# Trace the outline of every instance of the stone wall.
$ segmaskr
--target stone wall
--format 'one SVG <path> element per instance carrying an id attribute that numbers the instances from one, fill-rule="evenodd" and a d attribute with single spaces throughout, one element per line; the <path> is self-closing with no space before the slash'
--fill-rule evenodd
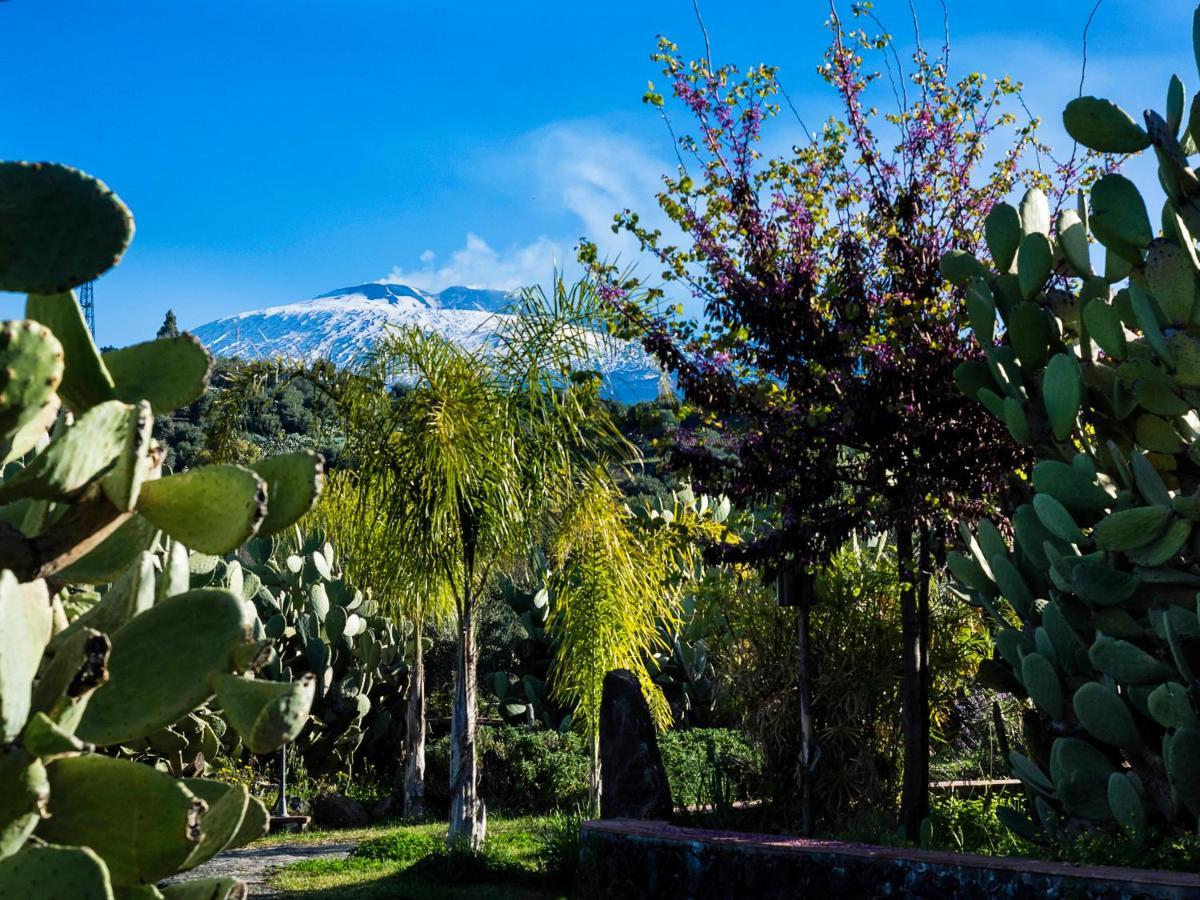
<path id="1" fill-rule="evenodd" d="M 609 820 L 583 823 L 579 884 L 585 896 L 611 898 L 779 898 L 810 897 L 825 900 L 857 900 L 861 898 L 981 898 L 1133 900 L 1200 898 L 1200 876 L 1104 867 L 1081 867 L 1023 859 L 892 848 L 795 838 L 683 828 L 660 822 Z"/>

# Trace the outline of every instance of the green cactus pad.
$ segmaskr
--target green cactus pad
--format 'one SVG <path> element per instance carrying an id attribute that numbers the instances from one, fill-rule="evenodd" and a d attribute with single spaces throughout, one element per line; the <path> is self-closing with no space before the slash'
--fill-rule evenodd
<path id="1" fill-rule="evenodd" d="M 1021 668 L 1022 680 L 1034 703 L 1049 714 L 1052 718 L 1062 719 L 1064 709 L 1061 684 L 1053 666 L 1044 655 L 1034 652 L 1023 657 Z"/>
<path id="2" fill-rule="evenodd" d="M 267 514 L 267 483 L 252 471 L 241 466 L 219 465 L 200 468 L 144 483 L 139 496 L 138 512 L 160 529 L 189 547 L 205 553 L 221 554 L 233 551 L 255 534 Z"/>
<path id="3" fill-rule="evenodd" d="M 227 848 L 231 849 L 244 846 L 266 835 L 269 828 L 269 815 L 264 804 L 256 797 L 249 795 L 247 805 L 241 823 L 238 830 L 228 843 Z"/>
<path id="4" fill-rule="evenodd" d="M 1043 385 L 1043 401 L 1052 432 L 1057 440 L 1065 440 L 1073 432 L 1082 397 L 1083 387 L 1078 363 L 1073 356 L 1065 353 L 1058 353 L 1050 360 L 1046 367 Z"/>
<path id="5" fill-rule="evenodd" d="M 1089 656 L 1097 669 L 1113 677 L 1118 683 L 1129 684 L 1148 684 L 1160 682 L 1174 674 L 1169 666 L 1151 656 L 1140 648 L 1126 641 L 1100 635 L 1095 640 L 1089 651 Z"/>
<path id="6" fill-rule="evenodd" d="M 67 428 L 23 469 L 0 485 L 0 503 L 8 503 L 18 499 L 30 498 L 60 501 L 66 500 L 102 474 L 117 458 L 126 445 L 131 424 L 131 408 L 118 401 L 110 401 L 91 408 L 81 415 L 74 425 Z"/>
<path id="7" fill-rule="evenodd" d="M 98 546 L 79 560 L 57 573 L 56 578 L 70 584 L 102 584 L 111 582 L 121 574 L 140 554 L 153 546 L 158 535 L 158 529 L 141 515 L 134 515 L 109 536 Z"/>
<path id="8" fill-rule="evenodd" d="M 951 250 L 944 255 L 940 262 L 940 272 L 950 282 L 959 287 L 965 287 L 975 278 L 987 278 L 990 274 L 989 270 L 969 252 L 958 250 Z"/>
<path id="9" fill-rule="evenodd" d="M 206 805 L 172 777 L 149 766 L 94 754 L 55 760 L 47 766 L 50 788 L 49 817 L 41 822 L 36 834 L 51 842 L 89 846 L 103 858 L 115 885 L 149 884 L 178 872 L 202 837 L 199 822 Z"/>
<path id="10" fill-rule="evenodd" d="M 1114 772 L 1109 778 L 1107 796 L 1112 816 L 1131 839 L 1139 841 L 1145 837 L 1146 817 L 1144 806 L 1131 777 L 1125 773 Z"/>
<path id="11" fill-rule="evenodd" d="M 1103 245 L 1129 262 L 1140 263 L 1143 251 L 1154 237 L 1144 202 L 1134 183 L 1120 174 L 1109 174 L 1098 180 L 1092 188 L 1091 197 L 1092 205 L 1089 219 L 1093 233 Z"/>
<path id="12" fill-rule="evenodd" d="M 1068 813 L 1085 818 L 1103 821 L 1111 816 L 1107 801 L 1107 782 L 1114 768 L 1099 750 L 1082 739 L 1071 737 L 1057 738 L 1052 746 L 1050 771 L 1057 795 Z"/>
<path id="13" fill-rule="evenodd" d="M 83 739 L 103 746 L 137 739 L 176 721 L 212 696 L 211 679 L 215 673 L 231 671 L 234 648 L 249 641 L 253 616 L 242 600 L 225 590 L 206 588 L 170 597 L 138 616 L 113 636 L 113 647 L 109 662 L 109 680 L 92 697 L 76 732 Z M 158 654 L 147 650 L 154 647 L 171 647 L 171 653 Z"/>
<path id="14" fill-rule="evenodd" d="M 1157 305 L 1136 282 L 1131 282 L 1127 292 L 1131 306 L 1136 318 L 1136 322 L 1146 340 L 1158 355 L 1169 367 L 1174 368 L 1174 361 L 1159 321 L 1160 316 Z"/>
<path id="15" fill-rule="evenodd" d="M 1170 560 L 1183 549 L 1193 529 L 1193 522 L 1180 518 L 1173 518 L 1163 533 L 1150 543 L 1125 552 L 1138 565 L 1148 568 L 1158 566 Z"/>
<path id="16" fill-rule="evenodd" d="M 992 208 L 985 220 L 985 239 L 996 269 L 1001 272 L 1009 272 L 1016 257 L 1022 236 L 1020 216 L 1016 208 L 1006 203 L 997 203 Z"/>
<path id="17" fill-rule="evenodd" d="M 1163 374 L 1159 377 L 1145 378 L 1137 380 L 1134 394 L 1138 404 L 1146 411 L 1159 416 L 1169 416 L 1186 415 L 1191 409 L 1191 405 L 1176 392 L 1170 379 Z"/>
<path id="18" fill-rule="evenodd" d="M 252 680 L 233 675 L 217 674 L 212 678 L 218 701 L 227 719 L 252 753 L 270 753 L 296 738 L 306 722 L 315 692 L 315 678 L 310 674 L 297 681 L 286 683 Z"/>
<path id="19" fill-rule="evenodd" d="M 1007 556 L 997 555 L 991 559 L 991 566 L 994 579 L 1002 594 L 1013 606 L 1022 617 L 1028 616 L 1032 610 L 1035 597 L 1017 568 Z"/>
<path id="20" fill-rule="evenodd" d="M 250 468 L 266 482 L 268 491 L 267 514 L 257 532 L 264 535 L 276 533 L 294 524 L 315 505 L 323 485 L 324 477 L 324 460 L 320 454 L 308 450 L 271 457 L 253 464 Z"/>
<path id="21" fill-rule="evenodd" d="M 49 794 L 49 786 L 44 766 L 40 760 L 19 747 L 10 747 L 0 753 L 0 784 L 4 785 L 4 790 L 0 792 L 0 860 L 18 851 L 32 832 L 43 815 Z"/>
<path id="22" fill-rule="evenodd" d="M 52 642 L 50 649 L 52 654 L 41 668 L 32 694 L 32 710 L 44 713 L 66 730 L 74 730 L 92 692 L 107 679 L 107 662 L 111 649 L 110 638 L 89 628 L 74 631 L 66 640 Z"/>
<path id="23" fill-rule="evenodd" d="M 99 856 L 89 847 L 72 847 L 28 845 L 13 855 L 0 860 L 0 896 L 15 898 L 44 898 L 51 900 L 115 900 L 108 870 Z"/>
<path id="24" fill-rule="evenodd" d="M 1064 209 L 1057 215 L 1056 226 L 1057 242 L 1072 270 L 1081 278 L 1090 278 L 1093 274 L 1090 258 L 1089 242 L 1086 229 L 1078 213 L 1070 209 Z"/>
<path id="25" fill-rule="evenodd" d="M 1018 256 L 1018 281 L 1022 297 L 1026 300 L 1036 297 L 1040 293 L 1051 273 L 1053 261 L 1053 256 L 1049 240 L 1046 235 L 1040 232 L 1032 232 L 1022 239 Z"/>
<path id="26" fill-rule="evenodd" d="M 990 597 L 996 595 L 996 586 L 978 563 L 971 556 L 955 551 L 947 555 L 947 563 L 955 578 L 972 589 Z"/>
<path id="27" fill-rule="evenodd" d="M 1101 606 L 1112 606 L 1122 603 L 1133 595 L 1139 586 L 1140 582 L 1136 575 L 1115 569 L 1098 560 L 1086 560 L 1075 565 L 1072 570 L 1072 585 L 1075 593 L 1090 604 Z"/>
<path id="28" fill-rule="evenodd" d="M 1189 323 L 1192 317 L 1196 296 L 1196 271 L 1187 252 L 1173 242 L 1160 238 L 1150 241 L 1145 260 L 1145 274 L 1148 287 L 1169 323 L 1177 327 Z"/>
<path id="29" fill-rule="evenodd" d="M 1148 134 L 1122 109 L 1110 101 L 1092 96 L 1083 96 L 1070 101 L 1063 112 L 1063 124 L 1069 135 L 1085 147 L 1105 153 L 1134 153 L 1148 148 L 1151 142 Z"/>
<path id="30" fill-rule="evenodd" d="M 0 323 L 0 457 L 5 462 L 18 457 L 29 451 L 40 436 L 37 430 L 26 426 L 45 419 L 47 407 L 57 411 L 55 392 L 62 380 L 64 369 L 62 346 L 48 329 L 36 322 L 21 320 Z"/>
<path id="31" fill-rule="evenodd" d="M 45 758 L 56 757 L 62 755 L 83 752 L 91 748 L 60 726 L 44 713 L 38 711 L 29 720 L 22 734 L 21 741 L 25 748 L 34 755 Z"/>
<path id="32" fill-rule="evenodd" d="M 1177 75 L 1172 75 L 1169 84 L 1167 99 L 1167 125 L 1172 135 L 1178 135 L 1183 120 L 1185 97 L 1186 93 L 1184 83 Z"/>
<path id="33" fill-rule="evenodd" d="M 1165 753 L 1168 777 L 1172 787 L 1191 810 L 1193 814 L 1200 814 L 1200 728 L 1189 726 L 1178 730 L 1171 737 L 1169 753 Z"/>
<path id="34" fill-rule="evenodd" d="M 1054 536 L 1065 542 L 1075 544 L 1086 544 L 1088 540 L 1080 529 L 1067 509 L 1057 500 L 1048 494 L 1036 494 L 1033 500 L 1033 506 L 1043 526 Z"/>
<path id="35" fill-rule="evenodd" d="M 1054 786 L 1040 768 L 1028 758 L 1014 750 L 1009 757 L 1013 773 L 1025 784 L 1035 791 L 1046 796 L 1054 796 Z"/>
<path id="36" fill-rule="evenodd" d="M 1038 233 L 1048 237 L 1050 228 L 1050 213 L 1048 199 L 1040 189 L 1030 188 L 1025 193 L 1022 198 L 1019 209 L 1019 215 L 1023 235 Z"/>
<path id="37" fill-rule="evenodd" d="M 1183 331 L 1171 335 L 1167 340 L 1168 350 L 1176 366 L 1174 377 L 1175 382 L 1184 388 L 1195 388 L 1200 387 L 1200 341 Z"/>
<path id="38" fill-rule="evenodd" d="M 1052 641 L 1061 668 L 1069 674 L 1077 672 L 1090 664 L 1086 647 L 1075 631 L 1067 621 L 1058 603 L 1050 603 L 1041 610 L 1043 624 Z"/>
<path id="39" fill-rule="evenodd" d="M 1012 311 L 1009 317 L 1009 340 L 1025 374 L 1034 372 L 1046 365 L 1049 355 L 1050 327 L 1045 312 L 1038 304 L 1026 301 L 1017 305 Z"/>
<path id="40" fill-rule="evenodd" d="M 997 386 L 986 363 L 978 360 L 971 360 L 959 364 L 955 369 L 954 376 L 956 385 L 963 394 L 971 399 L 975 399 L 980 389 L 996 390 Z"/>
<path id="41" fill-rule="evenodd" d="M 136 401 L 128 410 L 127 435 L 124 449 L 113 468 L 101 481 L 101 486 L 108 500 L 119 510 L 126 513 L 133 510 L 142 485 L 150 471 L 149 454 L 154 418 L 150 405 L 145 401 Z"/>
<path id="42" fill-rule="evenodd" d="M 1050 565 L 1043 546 L 1049 540 L 1056 540 L 1041 522 L 1032 504 L 1024 504 L 1015 511 L 1012 520 L 1017 542 L 1022 550 L 1038 569 L 1046 569 Z"/>
<path id="43" fill-rule="evenodd" d="M 1114 503 L 1114 498 L 1098 484 L 1095 478 L 1069 464 L 1056 460 L 1042 460 L 1036 464 L 1033 470 L 1033 485 L 1038 492 L 1052 496 L 1068 509 L 1077 512 L 1090 512 L 1106 509 Z"/>
<path id="44" fill-rule="evenodd" d="M 1117 359 L 1122 359 L 1126 357 L 1127 343 L 1124 329 L 1119 316 L 1111 305 L 1101 300 L 1094 300 L 1085 306 L 1083 312 L 1083 321 L 1089 335 L 1105 353 Z M 1200 373 L 1200 354 L 1198 354 L 1198 363 L 1197 372 Z"/>
<path id="45" fill-rule="evenodd" d="M 49 163 L 0 162 L 0 291 L 31 293 L 60 293 L 94 279 L 116 264 L 133 238 L 133 222 L 129 210 L 104 183 L 71 167 Z"/>
<path id="46" fill-rule="evenodd" d="M 108 634 L 113 634 L 139 614 L 148 610 L 154 603 L 157 566 L 155 556 L 151 553 L 142 551 L 139 559 L 135 560 L 109 588 L 99 601 L 70 623 L 66 630 L 55 636 L 53 645 L 57 645 L 68 638 L 77 630 L 89 628 Z"/>
<path id="47" fill-rule="evenodd" d="M 61 345 L 64 354 L 65 370 L 58 392 L 69 409 L 78 414 L 99 403 L 116 399 L 115 388 L 111 376 L 105 368 L 75 296 L 70 293 L 30 294 L 26 303 L 26 318 L 37 321 L 50 329 Z"/>
<path id="48" fill-rule="evenodd" d="M 1110 514 L 1095 526 L 1093 536 L 1099 549 L 1110 551 L 1127 551 L 1142 547 L 1157 539 L 1165 530 L 1171 518 L 1172 512 L 1169 507 L 1157 506 L 1149 506 L 1121 510 Z"/>
<path id="49" fill-rule="evenodd" d="M 199 822 L 203 833 L 203 840 L 193 850 L 183 868 L 189 870 L 198 866 L 212 858 L 226 847 L 236 834 L 241 824 L 249 799 L 249 793 L 244 785 L 227 783 L 201 778 L 186 778 L 181 780 L 186 788 L 209 805 Z"/>
<path id="50" fill-rule="evenodd" d="M 129 403 L 147 400 L 157 415 L 163 415 L 187 405 L 203 395 L 211 374 L 212 358 L 197 338 L 188 333 L 172 338 L 162 338 L 103 353 L 102 359 L 114 382 L 117 397 Z"/>
<path id="51" fill-rule="evenodd" d="M 1150 716 L 1166 728 L 1180 728 L 1200 725 L 1200 721 L 1191 707 L 1186 687 L 1177 682 L 1165 682 L 1154 689 L 1149 695 L 1147 703 Z"/>
<path id="52" fill-rule="evenodd" d="M 1073 696 L 1072 705 L 1078 719 L 1088 733 L 1098 740 L 1113 746 L 1133 749 L 1141 746 L 1142 739 L 1128 707 L 1114 691 L 1099 682 L 1089 681 L 1082 685 Z"/>
<path id="53" fill-rule="evenodd" d="M 1004 422 L 1015 442 L 1021 445 L 1028 445 L 1031 441 L 1030 427 L 1024 409 L 1019 401 L 1012 397 L 1005 397 L 1003 404 Z"/>
<path id="54" fill-rule="evenodd" d="M 0 619 L 5 625 L 0 631 L 0 737 L 4 743 L 14 740 L 21 731 L 31 710 L 31 687 L 41 662 L 43 651 L 50 639 L 53 619 L 45 582 L 39 581 L 20 585 L 10 571 L 0 572 Z"/>

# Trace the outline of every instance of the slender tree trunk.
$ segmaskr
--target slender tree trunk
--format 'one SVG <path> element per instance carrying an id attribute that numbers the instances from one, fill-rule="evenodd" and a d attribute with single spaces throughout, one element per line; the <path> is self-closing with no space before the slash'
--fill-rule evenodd
<path id="1" fill-rule="evenodd" d="M 426 726 L 425 703 L 425 673 L 424 669 L 422 616 L 418 614 L 414 620 L 414 654 L 406 706 L 406 763 L 404 789 L 404 813 L 406 818 L 417 819 L 424 815 Z"/>
<path id="2" fill-rule="evenodd" d="M 590 815 L 599 816 L 602 786 L 600 764 L 599 729 L 593 725 L 591 739 L 591 767 L 589 781 L 589 793 Z"/>
<path id="3" fill-rule="evenodd" d="M 814 830 L 815 781 L 816 753 L 812 707 L 812 668 L 810 642 L 810 618 L 811 596 L 804 596 L 797 610 L 797 636 L 799 675 L 798 685 L 800 706 L 801 740 L 801 774 L 800 778 L 801 798 L 801 836 L 811 837 Z"/>
<path id="4" fill-rule="evenodd" d="M 920 642 L 920 734 L 923 783 L 922 804 L 927 816 L 929 808 L 929 794 L 928 790 L 929 774 L 932 676 L 929 660 L 931 638 L 930 595 L 932 572 L 932 529 L 926 524 L 921 526 L 919 552 L 918 611 Z"/>
<path id="5" fill-rule="evenodd" d="M 451 727 L 450 790 L 451 798 L 449 836 L 451 842 L 462 842 L 474 849 L 481 848 L 486 830 L 486 808 L 477 792 L 478 779 L 476 743 L 477 687 L 476 683 L 477 659 L 474 598 L 467 595 L 460 611 L 454 699 Z"/>
<path id="6" fill-rule="evenodd" d="M 911 841 L 919 840 L 922 822 L 928 815 L 928 705 L 923 700 L 923 689 L 926 683 L 923 668 L 925 653 L 922 644 L 922 622 L 918 584 L 922 576 L 914 564 L 913 525 L 908 523 L 897 528 L 898 572 L 901 584 L 902 651 L 902 682 L 901 689 L 904 748 L 901 818 L 906 836 Z"/>

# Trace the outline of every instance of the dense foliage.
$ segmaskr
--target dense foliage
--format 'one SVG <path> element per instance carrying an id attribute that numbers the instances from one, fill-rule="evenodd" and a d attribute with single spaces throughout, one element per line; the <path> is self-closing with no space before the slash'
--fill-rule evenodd
<path id="1" fill-rule="evenodd" d="M 998 654 L 992 673 L 1035 706 L 1025 720 L 1028 755 L 1012 754 L 1013 771 L 1029 789 L 1024 814 L 1002 809 L 1011 826 L 1033 839 L 1063 842 L 1102 823 L 1122 828 L 1134 842 L 1145 840 L 1151 826 L 1194 833 L 1200 806 L 1200 622 L 1196 606 L 1197 562 L 1200 558 L 1200 464 L 1195 443 L 1200 431 L 1200 337 L 1195 234 L 1200 233 L 1200 181 L 1188 163 L 1200 137 L 1200 120 L 1184 125 L 1182 81 L 1170 82 L 1166 117 L 1148 109 L 1144 129 L 1111 102 L 1083 96 L 1067 105 L 1063 118 L 1069 133 L 1098 152 L 1125 153 L 1154 146 L 1165 196 L 1157 229 L 1134 182 L 1116 173 L 1100 178 L 1076 210 L 1063 210 L 1052 222 L 1044 196 L 1028 193 L 1018 209 L 1000 204 L 989 214 L 989 266 L 964 252 L 947 256 L 945 267 L 966 291 L 972 327 L 987 360 L 964 364 L 957 374 L 966 391 L 1036 453 L 1030 502 L 1009 507 L 1015 542 L 985 519 L 950 563 L 965 592 L 989 613 Z M 1093 269 L 1090 238 L 1104 249 L 1103 271 Z"/>

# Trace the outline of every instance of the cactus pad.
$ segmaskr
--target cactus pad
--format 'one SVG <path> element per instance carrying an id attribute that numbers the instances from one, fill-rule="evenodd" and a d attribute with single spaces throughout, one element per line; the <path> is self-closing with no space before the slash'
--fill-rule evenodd
<path id="1" fill-rule="evenodd" d="M 212 693 L 210 681 L 215 673 L 231 671 L 234 648 L 249 641 L 252 621 L 243 601 L 224 589 L 199 589 L 161 601 L 115 633 L 109 664 L 109 681 L 94 693 L 76 732 L 82 739 L 104 746 L 137 739 L 172 723 L 203 703 Z M 145 647 L 170 647 L 171 653 L 146 654 Z"/>
<path id="2" fill-rule="evenodd" d="M 129 210 L 103 182 L 68 166 L 46 163 L 4 162 L 0 164 L 0 290 L 27 293 L 60 293 L 96 278 L 117 263 L 133 236 L 133 221 Z"/>
<path id="3" fill-rule="evenodd" d="M 205 553 L 221 554 L 233 551 L 255 534 L 267 514 L 267 483 L 251 470 L 238 466 L 220 465 L 201 468 L 147 482 L 142 487 L 138 501 L 138 512 L 160 529 L 187 546 Z"/>

